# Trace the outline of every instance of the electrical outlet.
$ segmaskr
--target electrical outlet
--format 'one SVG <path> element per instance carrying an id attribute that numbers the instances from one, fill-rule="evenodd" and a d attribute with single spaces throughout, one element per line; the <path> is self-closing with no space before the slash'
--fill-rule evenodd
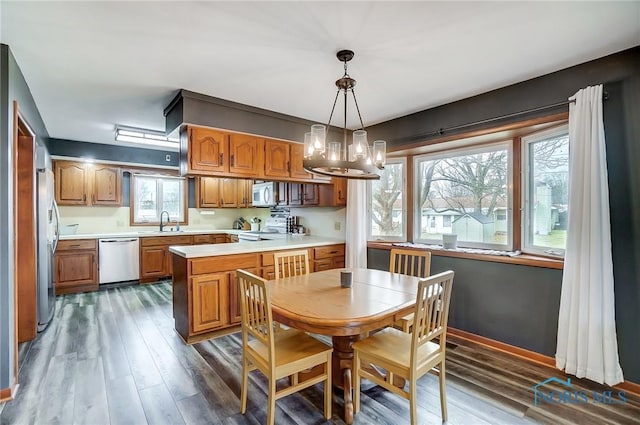
<path id="1" fill-rule="evenodd" d="M 338 230 L 337 231 L 341 230 L 341 222 L 339 221 L 335 221 L 334 224 L 334 230 Z"/>
<path id="2" fill-rule="evenodd" d="M 171 155 L 169 154 L 168 153 L 165 157 L 166 162 L 170 162 L 171 160 Z"/>

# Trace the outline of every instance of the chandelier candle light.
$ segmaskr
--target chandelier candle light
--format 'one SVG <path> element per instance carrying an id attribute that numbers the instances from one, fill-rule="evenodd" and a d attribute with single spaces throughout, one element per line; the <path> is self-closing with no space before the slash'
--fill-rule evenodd
<path id="1" fill-rule="evenodd" d="M 335 82 L 338 89 L 327 125 L 317 124 L 312 125 L 310 132 L 305 133 L 304 142 L 304 155 L 303 166 L 305 170 L 311 173 L 335 177 L 358 179 L 379 179 L 386 160 L 386 142 L 382 140 L 374 141 L 371 149 L 368 143 L 367 136 L 359 109 L 354 90 L 357 81 L 347 74 L 347 63 L 354 57 L 354 52 L 349 50 L 342 50 L 337 53 L 337 59 L 344 63 L 344 76 Z M 344 116 L 343 139 L 342 143 L 335 141 L 326 142 L 327 136 L 327 130 L 330 126 L 338 98 L 342 91 L 344 98 Z M 347 147 L 347 100 L 349 91 L 352 93 L 361 128 L 353 132 L 352 144 Z"/>

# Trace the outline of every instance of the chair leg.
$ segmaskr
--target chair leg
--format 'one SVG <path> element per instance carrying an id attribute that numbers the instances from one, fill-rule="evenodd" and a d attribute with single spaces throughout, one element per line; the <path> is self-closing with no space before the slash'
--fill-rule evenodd
<path id="1" fill-rule="evenodd" d="M 441 409 L 443 423 L 447 421 L 447 409 L 446 398 L 445 375 L 445 361 L 443 358 L 440 365 L 439 376 L 439 385 L 440 393 Z"/>
<path id="2" fill-rule="evenodd" d="M 329 420 L 332 415 L 332 376 L 331 357 L 331 353 L 328 354 L 327 362 L 325 365 L 325 372 L 327 375 L 327 379 L 326 377 L 324 392 L 325 390 L 325 404 L 324 408 L 325 412 L 325 419 Z"/>
<path id="3" fill-rule="evenodd" d="M 274 425 L 275 421 L 275 412 L 276 390 L 276 381 L 273 377 L 269 377 L 268 390 L 268 398 L 267 421 L 267 425 Z"/>
<path id="4" fill-rule="evenodd" d="M 353 389 L 353 398 L 354 414 L 358 413 L 360 409 L 360 390 L 361 380 L 359 372 L 360 371 L 361 363 L 359 354 L 358 350 L 354 350 L 353 371 L 353 382 L 354 380 Z"/>
<path id="5" fill-rule="evenodd" d="M 415 425 L 418 423 L 417 418 L 417 400 L 416 383 L 416 379 L 411 379 L 409 383 L 409 391 L 410 413 L 410 424 Z"/>
<path id="6" fill-rule="evenodd" d="M 245 356 L 243 356 L 242 367 L 242 375 L 241 398 L 241 413 L 244 414 L 246 413 L 247 401 L 248 371 L 249 372 L 248 362 Z"/>

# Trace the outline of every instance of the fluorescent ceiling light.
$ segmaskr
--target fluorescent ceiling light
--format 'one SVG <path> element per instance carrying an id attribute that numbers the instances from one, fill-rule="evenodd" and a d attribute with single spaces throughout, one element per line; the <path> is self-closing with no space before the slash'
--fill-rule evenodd
<path id="1" fill-rule="evenodd" d="M 116 141 L 140 144 L 152 145 L 152 146 L 172 148 L 176 149 L 179 148 L 179 140 L 175 138 L 168 138 L 163 133 L 157 132 L 153 132 L 152 130 L 134 129 L 116 127 L 116 134 L 115 139 Z"/>

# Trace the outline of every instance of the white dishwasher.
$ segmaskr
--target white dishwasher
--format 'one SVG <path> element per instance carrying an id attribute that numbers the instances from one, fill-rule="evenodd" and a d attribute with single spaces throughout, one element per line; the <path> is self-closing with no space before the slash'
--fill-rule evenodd
<path id="1" fill-rule="evenodd" d="M 110 238 L 108 239 L 99 239 L 99 284 L 137 280 L 140 278 L 139 267 L 139 238 Z"/>

